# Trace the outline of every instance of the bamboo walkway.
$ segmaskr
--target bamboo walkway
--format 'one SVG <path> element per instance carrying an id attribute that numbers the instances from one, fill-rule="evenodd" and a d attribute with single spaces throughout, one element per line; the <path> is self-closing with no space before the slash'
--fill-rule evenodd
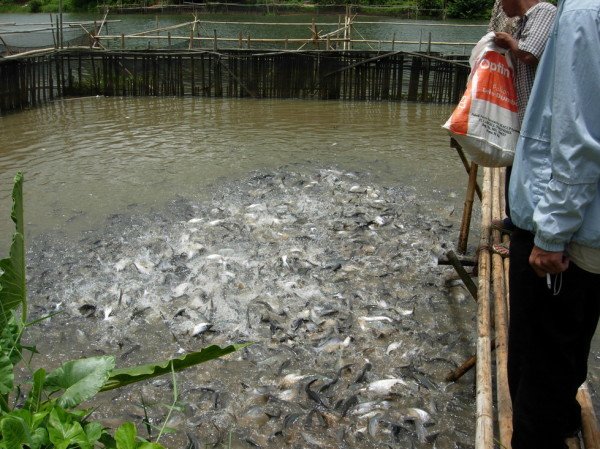
<path id="1" fill-rule="evenodd" d="M 509 258 L 504 258 L 490 251 L 492 244 L 500 242 L 502 238 L 508 242 L 508 237 L 490 228 L 491 220 L 503 218 L 504 204 L 504 168 L 484 168 L 481 201 L 481 223 L 477 262 L 478 270 L 478 283 L 476 294 L 472 292 L 477 302 L 477 353 L 455 372 L 449 374 L 447 380 L 456 380 L 474 364 L 476 368 L 476 449 L 511 448 L 512 424 L 512 409 L 508 387 L 507 364 L 509 292 L 508 281 Z M 583 424 L 582 441 L 570 440 L 569 449 L 600 449 L 600 428 L 586 383 L 580 388 L 577 398 L 582 408 L 582 418 Z M 471 217 L 470 211 L 477 185 L 477 165 L 464 166 L 470 174 L 463 218 L 463 223 Z M 458 245 L 466 249 L 466 235 L 462 230 Z M 462 154 L 454 141 L 452 146 Z"/>

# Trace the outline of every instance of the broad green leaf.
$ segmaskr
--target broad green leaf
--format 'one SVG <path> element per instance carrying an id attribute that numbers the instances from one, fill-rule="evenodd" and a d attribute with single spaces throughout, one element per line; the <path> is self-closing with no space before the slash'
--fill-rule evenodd
<path id="1" fill-rule="evenodd" d="M 105 431 L 102 432 L 102 436 L 100 437 L 99 442 L 103 445 L 105 449 L 116 449 L 116 442 L 113 436 L 105 430 Z"/>
<path id="2" fill-rule="evenodd" d="M 33 413 L 31 422 L 31 426 L 32 428 L 36 428 L 40 426 L 49 414 L 50 410 L 46 411 L 34 413 Z M 48 403 L 49 405 L 52 403 Z"/>
<path id="3" fill-rule="evenodd" d="M 11 216 L 16 228 L 12 241 L 9 258 L 0 260 L 0 330 L 4 328 L 12 315 L 12 311 L 22 305 L 22 321 L 26 322 L 26 308 L 25 259 L 23 216 L 22 189 L 23 178 L 22 173 L 18 173 L 15 177 L 13 191 L 13 206 Z"/>
<path id="4" fill-rule="evenodd" d="M 42 392 L 46 377 L 46 373 L 44 369 L 40 368 L 34 373 L 33 378 L 33 383 L 32 388 L 26 400 L 25 407 L 32 412 L 38 412 L 41 402 Z"/>
<path id="5" fill-rule="evenodd" d="M 0 395 L 6 395 L 12 392 L 14 385 L 14 374 L 13 370 L 14 366 L 10 360 L 6 355 L 0 355 Z"/>
<path id="6" fill-rule="evenodd" d="M 2 436 L 2 441 L 7 449 L 21 449 L 23 445 L 31 445 L 31 437 L 27 423 L 21 417 L 10 415 L 8 415 L 0 421 L 0 429 Z"/>
<path id="7" fill-rule="evenodd" d="M 230 345 L 224 348 L 214 345 L 205 348 L 198 352 L 194 352 L 186 354 L 184 356 L 157 363 L 142 365 L 128 368 L 116 369 L 111 372 L 108 380 L 101 389 L 101 391 L 106 391 L 166 374 L 179 371 L 198 364 L 221 357 L 252 344 L 252 343 Z"/>
<path id="8" fill-rule="evenodd" d="M 52 390 L 55 386 L 66 391 L 57 400 L 58 405 L 65 408 L 71 408 L 93 397 L 102 387 L 108 379 L 111 371 L 114 367 L 115 363 L 114 357 L 110 356 L 104 356 L 100 357 L 94 357 L 67 362 L 53 372 L 49 373 L 46 379 L 45 388 Z"/>
<path id="9" fill-rule="evenodd" d="M 144 442 L 140 444 L 139 444 L 136 449 L 164 449 L 164 446 L 161 445 L 157 443 L 149 442 Z"/>
<path id="10" fill-rule="evenodd" d="M 70 416 L 66 411 L 56 408 L 54 408 L 50 414 L 48 424 L 48 428 L 49 438 L 52 444 L 56 445 L 56 449 L 65 449 L 71 445 L 76 444 L 80 446 L 82 442 L 87 443 L 87 437 L 80 423 L 76 421 L 72 421 Z"/>
<path id="11" fill-rule="evenodd" d="M 88 441 L 92 444 L 95 444 L 101 438 L 103 430 L 103 426 L 98 422 L 90 422 L 84 426 L 84 430 L 87 436 Z"/>
<path id="12" fill-rule="evenodd" d="M 48 431 L 43 427 L 39 427 L 34 430 L 31 440 L 31 449 L 37 449 L 45 447 L 49 444 L 49 438 Z"/>
<path id="13" fill-rule="evenodd" d="M 129 422 L 126 422 L 117 429 L 115 433 L 115 437 L 117 449 L 136 449 L 136 439 L 137 431 L 133 423 Z"/>
<path id="14" fill-rule="evenodd" d="M 23 327 L 21 323 L 18 323 L 14 316 L 12 315 L 0 334 L 0 353 L 8 356 L 13 364 L 15 365 L 22 359 L 22 347 L 20 343 Z"/>
<path id="15" fill-rule="evenodd" d="M 49 443 L 48 434 L 45 428 L 42 424 L 48 413 L 37 413 L 33 414 L 25 409 L 14 409 L 10 414 L 11 417 L 20 420 L 26 426 L 27 438 L 28 441 L 27 446 L 31 449 L 38 449 Z"/>

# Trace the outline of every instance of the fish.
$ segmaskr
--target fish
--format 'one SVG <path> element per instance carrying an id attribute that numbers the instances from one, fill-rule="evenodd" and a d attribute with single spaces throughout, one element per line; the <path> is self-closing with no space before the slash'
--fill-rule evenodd
<path id="1" fill-rule="evenodd" d="M 310 399 L 317 403 L 317 404 L 322 406 L 326 408 L 326 409 L 330 407 L 329 406 L 323 402 L 322 398 L 315 392 L 310 388 L 311 385 L 319 379 L 314 379 L 307 383 L 305 387 L 305 391 Z"/>
<path id="2" fill-rule="evenodd" d="M 213 324 L 205 322 L 201 322 L 203 323 L 198 323 L 193 329 L 190 336 L 197 337 L 210 330 L 213 326 Z"/>
<path id="3" fill-rule="evenodd" d="M 332 353 L 348 347 L 353 339 L 354 338 L 350 336 L 348 336 L 343 340 L 338 337 L 334 337 L 328 340 L 316 348 L 316 352 Z"/>
<path id="4" fill-rule="evenodd" d="M 389 394 L 394 386 L 398 385 L 407 386 L 407 383 L 403 379 L 397 378 L 392 378 L 388 379 L 383 379 L 369 383 L 365 389 L 365 390 L 369 392 L 373 392 L 377 394 L 384 395 Z"/>
<path id="5" fill-rule="evenodd" d="M 121 214 L 82 242 L 54 241 L 40 237 L 30 253 L 32 309 L 37 317 L 59 306 L 64 313 L 44 322 L 44 329 L 69 341 L 65 322 L 77 322 L 82 333 L 72 338 L 90 345 L 95 354 L 106 352 L 120 342 L 125 355 L 123 362 L 145 354 L 172 352 L 178 356 L 204 345 L 256 342 L 216 364 L 216 370 L 207 365 L 195 374 L 177 374 L 182 406 L 177 432 L 191 432 L 203 445 L 227 445 L 228 429 L 233 429 L 232 444 L 268 447 L 313 447 L 299 432 L 327 447 L 365 448 L 390 446 L 406 448 L 426 446 L 435 439 L 467 444 L 471 435 L 471 387 L 461 382 L 446 388 L 430 376 L 462 361 L 461 347 L 471 336 L 452 338 L 455 323 L 448 322 L 448 293 L 431 263 L 432 255 L 451 247 L 446 235 L 412 189 L 397 183 L 385 187 L 374 184 L 371 176 L 364 173 L 284 167 L 239 179 L 214 181 L 209 195 L 178 199 L 149 213 Z M 160 385 L 149 384 L 143 393 L 162 402 L 172 380 Z M 94 305 L 93 319 L 83 319 L 79 306 Z M 133 407 L 121 400 L 117 412 L 127 415 Z M 430 419 L 408 410 L 411 406 L 430 413 Z"/>

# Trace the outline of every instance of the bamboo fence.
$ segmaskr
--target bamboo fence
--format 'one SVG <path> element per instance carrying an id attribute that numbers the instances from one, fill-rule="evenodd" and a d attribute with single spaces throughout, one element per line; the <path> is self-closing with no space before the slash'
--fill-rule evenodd
<path id="1" fill-rule="evenodd" d="M 432 55 L 402 52 L 330 51 L 294 51 L 234 50 L 211 51 L 207 50 L 115 51 L 92 48 L 71 48 L 41 53 L 23 54 L 0 59 L 0 114 L 38 105 L 46 101 L 69 96 L 183 96 L 324 99 L 384 101 L 412 101 L 446 103 L 456 103 L 462 95 L 469 69 L 454 61 Z"/>

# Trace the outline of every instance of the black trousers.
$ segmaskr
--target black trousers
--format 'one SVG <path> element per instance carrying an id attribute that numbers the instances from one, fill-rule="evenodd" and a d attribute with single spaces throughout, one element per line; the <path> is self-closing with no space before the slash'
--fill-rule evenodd
<path id="1" fill-rule="evenodd" d="M 581 427 L 581 409 L 575 398 L 579 386 L 585 381 L 591 340 L 595 331 L 600 313 L 600 275 L 584 271 L 571 262 L 566 272 L 551 277 L 552 287 L 548 288 L 546 278 L 539 278 L 527 262 L 533 246 L 533 235 L 529 232 L 518 229 L 512 232 L 510 251 L 510 310 L 508 368 L 509 387 L 513 406 L 513 449 L 567 449 L 563 440 Z"/>

